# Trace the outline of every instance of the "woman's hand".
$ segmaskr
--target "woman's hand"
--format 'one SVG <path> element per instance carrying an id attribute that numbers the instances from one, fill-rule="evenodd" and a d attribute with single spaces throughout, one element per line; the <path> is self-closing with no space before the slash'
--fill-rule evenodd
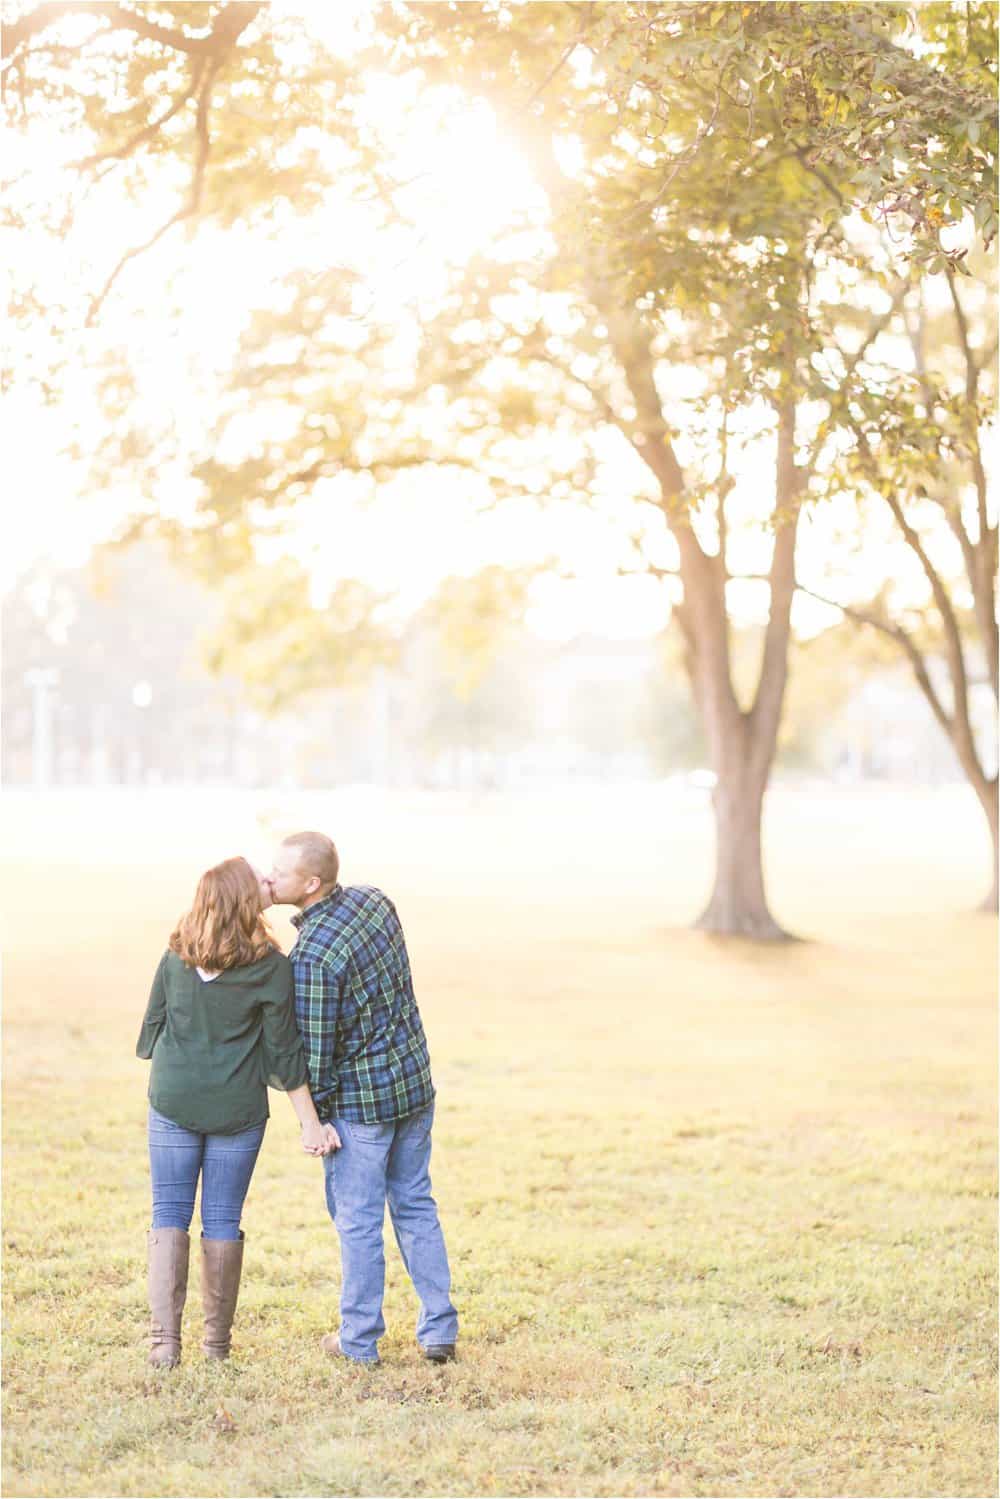
<path id="1" fill-rule="evenodd" d="M 288 1096 L 300 1123 L 303 1149 L 307 1154 L 325 1156 L 340 1148 L 341 1142 L 338 1133 L 331 1123 L 323 1124 L 318 1117 L 308 1084 L 304 1083 L 288 1091 Z"/>
<path id="2" fill-rule="evenodd" d="M 332 1125 L 322 1123 L 318 1121 L 302 1124 L 302 1149 L 308 1154 L 325 1156 L 340 1148 L 341 1144 L 340 1138 Z"/>

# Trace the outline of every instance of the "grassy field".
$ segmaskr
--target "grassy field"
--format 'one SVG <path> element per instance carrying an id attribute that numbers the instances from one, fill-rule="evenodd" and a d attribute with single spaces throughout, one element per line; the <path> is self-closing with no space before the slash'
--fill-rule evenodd
<path id="1" fill-rule="evenodd" d="M 5 798 L 4 1213 L 4 1493 L 12 1495 L 982 1495 L 995 1493 L 995 923 L 970 909 L 983 893 L 986 855 L 974 809 L 963 795 L 774 796 L 769 813 L 770 878 L 776 914 L 808 940 L 773 950 L 717 942 L 686 930 L 708 882 L 708 810 L 662 788 L 500 799 L 383 794 Z M 273 833 L 322 826 L 339 840 L 347 882 L 376 881 L 394 894 L 406 927 L 439 1090 L 434 1176 L 463 1324 L 459 1364 L 438 1371 L 421 1364 L 414 1345 L 415 1299 L 391 1246 L 382 1369 L 356 1372 L 323 1361 L 317 1340 L 336 1323 L 339 1264 L 317 1164 L 299 1153 L 291 1110 L 279 1094 L 244 1218 L 248 1247 L 231 1363 L 204 1363 L 195 1279 L 181 1370 L 155 1377 L 145 1361 L 144 1236 L 149 1214 L 144 1118 L 147 1066 L 132 1055 L 150 977 L 170 927 L 203 865 L 237 851 L 265 858 Z"/>

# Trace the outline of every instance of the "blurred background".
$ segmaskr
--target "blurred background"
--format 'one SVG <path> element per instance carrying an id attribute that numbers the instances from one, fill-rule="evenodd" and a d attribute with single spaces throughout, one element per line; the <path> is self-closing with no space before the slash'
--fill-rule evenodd
<path id="1" fill-rule="evenodd" d="M 211 674 L 204 656 L 220 610 L 213 589 L 190 579 L 155 546 L 147 542 L 91 565 L 62 569 L 36 564 L 3 595 L 3 745 L 5 786 L 34 789 L 184 786 L 326 788 L 356 784 L 428 789 L 493 791 L 560 784 L 678 781 L 698 797 L 714 783 L 706 746 L 676 647 L 664 628 L 622 637 L 582 629 L 566 638 L 534 632 L 527 621 L 487 616 L 489 656 L 478 638 L 463 644 L 448 627 L 463 599 L 456 583 L 408 617 L 393 644 L 393 660 L 371 666 L 355 684 L 317 689 L 285 711 L 261 712 L 235 673 Z M 905 665 L 864 651 L 862 642 L 833 630 L 797 650 L 772 783 L 824 788 L 962 786 L 963 770 Z M 971 715 L 985 765 L 995 773 L 994 703 L 982 663 L 973 659 Z M 749 655 L 759 643 L 749 628 L 737 643 Z M 472 577 L 462 588 L 470 595 L 490 580 Z M 943 677 L 945 664 L 931 657 L 931 673 Z"/>

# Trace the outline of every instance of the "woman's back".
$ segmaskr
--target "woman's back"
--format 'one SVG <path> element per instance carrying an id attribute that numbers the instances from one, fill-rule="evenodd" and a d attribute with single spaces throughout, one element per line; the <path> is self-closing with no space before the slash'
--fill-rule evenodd
<path id="1" fill-rule="evenodd" d="M 277 947 L 262 913 L 272 897 L 267 880 L 241 856 L 214 865 L 200 877 L 191 908 L 179 920 L 157 967 L 136 1049 L 139 1057 L 151 1059 L 148 1132 L 153 1214 L 148 1240 L 148 1277 L 151 1320 L 151 1366 L 174 1368 L 181 1358 L 181 1321 L 187 1292 L 191 1223 L 200 1180 L 202 1227 L 200 1250 L 205 1330 L 203 1349 L 209 1358 L 227 1359 L 243 1264 L 242 1212 L 269 1116 L 267 1086 L 286 1091 L 301 1125 L 303 1149 L 320 1156 L 341 1145 L 335 1130 L 320 1123 L 312 1100 L 303 1046 L 296 1025 L 292 966 Z"/>
<path id="2" fill-rule="evenodd" d="M 275 949 L 250 964 L 225 969 L 209 980 L 170 949 L 162 957 L 153 982 L 149 1004 L 136 1049 L 139 1056 L 152 1058 L 149 1097 L 154 1109 L 183 1126 L 202 1133 L 234 1133 L 268 1118 L 267 1083 L 289 1090 L 305 1081 L 304 1058 L 294 1018 L 292 969 L 289 960 Z"/>

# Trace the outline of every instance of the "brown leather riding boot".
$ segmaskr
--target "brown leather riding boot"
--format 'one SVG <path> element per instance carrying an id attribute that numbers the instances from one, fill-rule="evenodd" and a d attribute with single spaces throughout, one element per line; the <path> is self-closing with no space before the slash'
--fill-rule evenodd
<path id="1" fill-rule="evenodd" d="M 204 1331 L 203 1351 L 209 1358 L 226 1359 L 230 1352 L 230 1334 L 239 1292 L 244 1244 L 244 1237 L 241 1231 L 239 1241 L 202 1239 L 202 1290 L 205 1326 Z"/>
<path id="2" fill-rule="evenodd" d="M 161 1228 L 148 1231 L 148 1291 L 151 1316 L 151 1350 L 148 1362 L 155 1367 L 166 1368 L 178 1365 L 181 1357 L 181 1323 L 187 1288 L 190 1240 L 187 1232 L 176 1228 Z"/>

